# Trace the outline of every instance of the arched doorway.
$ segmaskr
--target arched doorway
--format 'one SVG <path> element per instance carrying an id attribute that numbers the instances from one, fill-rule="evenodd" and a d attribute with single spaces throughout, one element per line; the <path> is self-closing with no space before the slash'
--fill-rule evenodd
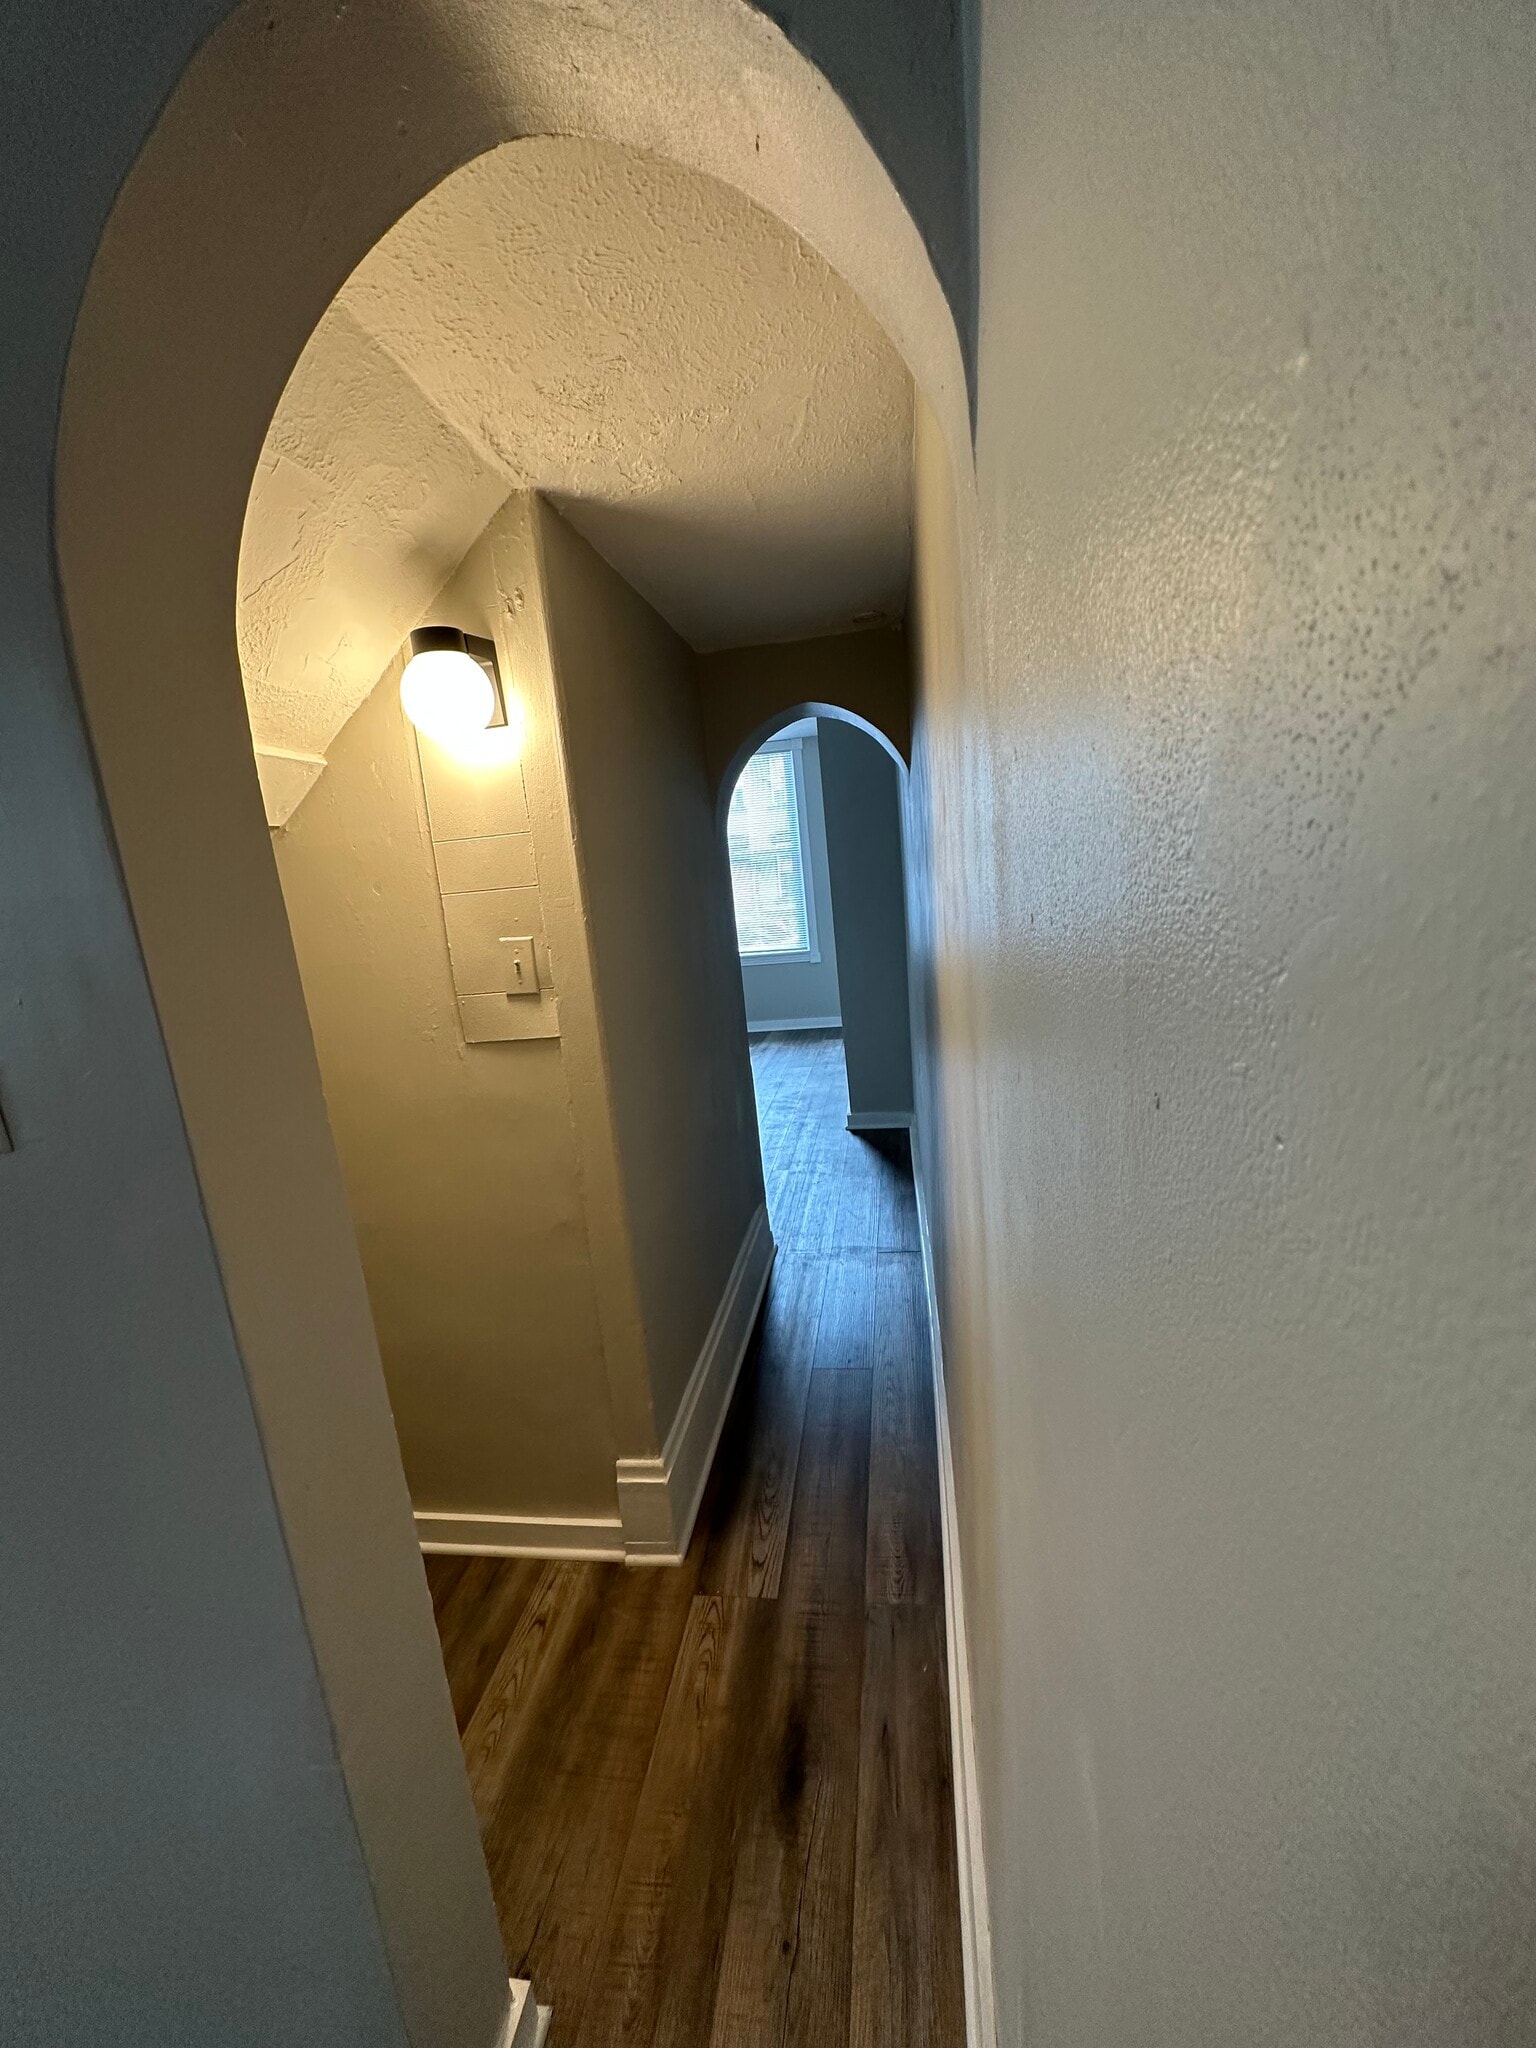
<path id="1" fill-rule="evenodd" d="M 914 1109 L 905 840 L 907 765 L 889 734 L 853 713 L 829 705 L 801 706 L 759 725 L 733 758 L 718 795 L 735 895 L 748 1033 L 833 1032 L 840 1038 L 849 1132 L 910 1131 Z M 765 852 L 754 858 L 751 843 L 755 829 Z M 765 903 L 758 868 L 765 874 L 772 900 Z"/>
<path id="2" fill-rule="evenodd" d="M 571 8 L 493 12 L 464 3 L 432 12 L 242 9 L 202 50 L 173 97 L 115 207 L 81 308 L 61 415 L 57 480 L 58 566 L 79 684 L 132 907 L 399 1999 L 414 2040 L 473 2039 L 500 1993 L 493 1935 L 417 1579 L 416 1553 L 244 728 L 232 618 L 241 519 L 264 428 L 306 335 L 346 274 L 398 215 L 465 158 L 526 132 L 590 133 L 674 155 L 741 186 L 823 248 L 892 334 L 963 459 L 964 387 L 952 321 L 915 229 L 873 153 L 812 68 L 748 11 L 665 6 L 617 37 Z"/>

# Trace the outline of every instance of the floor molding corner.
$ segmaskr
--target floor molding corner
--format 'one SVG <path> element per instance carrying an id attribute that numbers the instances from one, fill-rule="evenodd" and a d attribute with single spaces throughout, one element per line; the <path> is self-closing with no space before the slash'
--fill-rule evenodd
<path id="1" fill-rule="evenodd" d="M 618 1561 L 624 1556 L 623 1530 L 617 1518 L 575 1518 L 429 1512 L 417 1511 L 414 1516 L 419 1544 L 424 1553 L 436 1553 L 546 1558 L 573 1561 Z"/>
<path id="2" fill-rule="evenodd" d="M 780 1032 L 835 1030 L 841 1029 L 842 1020 L 840 1015 L 764 1019 L 747 1023 L 749 1035 L 767 1035 Z"/>
<path id="3" fill-rule="evenodd" d="M 617 1461 L 618 1500 L 625 1558 L 632 1564 L 678 1564 L 686 1553 L 719 1438 L 766 1288 L 776 1250 L 765 1204 L 758 1207 L 746 1231 L 708 1333 L 659 1457 L 623 1458 Z"/>
<path id="4" fill-rule="evenodd" d="M 952 1447 L 950 1437 L 933 1250 L 922 1164 L 914 1141 L 914 1174 L 925 1297 L 927 1302 L 939 1469 L 949 1691 L 966 2018 L 966 2048 L 998 2048 L 988 1889 L 983 1845 L 972 1690 L 959 1544 Z"/>
<path id="5" fill-rule="evenodd" d="M 510 2003 L 497 2043 L 497 2048 L 538 2048 L 548 2032 L 549 2009 L 537 2006 L 530 1981 L 513 1979 L 510 1985 Z"/>
<path id="6" fill-rule="evenodd" d="M 852 1133 L 894 1129 L 911 1130 L 914 1119 L 912 1110 L 877 1110 L 849 1111 L 846 1121 L 846 1129 Z"/>

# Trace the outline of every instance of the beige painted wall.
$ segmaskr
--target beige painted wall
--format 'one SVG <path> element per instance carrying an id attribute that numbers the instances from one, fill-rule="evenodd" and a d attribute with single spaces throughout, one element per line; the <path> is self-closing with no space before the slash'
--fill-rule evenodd
<path id="1" fill-rule="evenodd" d="M 706 758 L 717 794 L 727 776 L 785 717 L 819 704 L 849 711 L 881 731 L 905 758 L 909 752 L 911 729 L 911 682 L 906 634 L 902 628 L 879 627 L 788 643 L 763 644 L 700 655 L 698 669 Z"/>
<path id="2" fill-rule="evenodd" d="M 552 509 L 521 493 L 501 509 L 432 607 L 434 615 L 497 640 L 504 679 L 526 722 L 520 762 L 458 770 L 416 736 L 398 705 L 399 657 L 335 742 L 328 771 L 274 843 L 414 1505 L 423 1512 L 612 1518 L 616 1458 L 659 1452 L 763 1192 L 728 891 L 704 757 L 692 655 L 681 641 Z M 528 830 L 536 866 L 537 906 L 527 911 L 561 1035 L 507 1043 L 465 1043 L 439 891 L 455 846 L 442 843 L 450 837 L 490 824 Z"/>
<path id="3" fill-rule="evenodd" d="M 763 1191 L 728 874 L 703 743 L 693 656 L 676 634 L 550 506 L 535 500 L 583 897 L 588 917 L 613 1122 L 633 1245 L 657 1431 L 665 1438 Z"/>
<path id="4" fill-rule="evenodd" d="M 614 1513 L 616 1449 L 595 1299 L 579 1152 L 560 1038 L 466 1045 L 461 1033 L 414 734 L 399 705 L 399 658 L 333 744 L 329 771 L 274 842 L 332 1123 L 358 1237 L 413 1504 L 420 1510 L 577 1515 Z M 499 622 L 487 542 L 476 545 L 439 607 L 465 629 L 489 633 Z M 531 780 L 551 742 L 548 720 L 531 717 L 526 759 Z M 542 630 L 535 614 L 502 624 L 517 675 L 517 642 Z M 490 772 L 523 781 L 519 766 Z"/>

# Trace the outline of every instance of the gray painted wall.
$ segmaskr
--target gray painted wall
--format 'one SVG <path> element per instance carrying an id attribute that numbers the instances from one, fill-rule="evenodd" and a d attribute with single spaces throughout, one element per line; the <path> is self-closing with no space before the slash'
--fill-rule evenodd
<path id="1" fill-rule="evenodd" d="M 909 1114 L 914 1106 L 899 770 L 879 743 L 844 721 L 821 719 L 818 723 L 831 892 L 841 938 L 840 981 L 850 1115 Z"/>
<path id="2" fill-rule="evenodd" d="M 224 10 L 218 4 L 136 8 L 113 22 L 20 0 L 9 10 L 0 120 L 0 275 L 15 282 L 0 306 L 0 983 L 0 1094 L 16 1149 L 0 1152 L 0 1352 L 7 1422 L 0 1436 L 0 1624 L 8 1678 L 0 1691 L 0 1801 L 7 1817 L 0 1883 L 0 2030 L 13 2048 L 87 2041 L 109 2048 L 404 2042 L 405 2028 L 335 1733 L 319 1679 L 184 1129 L 71 680 L 55 585 L 50 505 L 60 386 L 76 305 L 106 211 L 151 119 L 191 51 Z M 494 1972 L 459 1985 L 455 2030 L 415 2038 L 485 2048 L 506 1990 Z M 488 1892 L 484 1926 L 435 1930 L 443 1958 L 493 1955 Z M 434 1857 L 420 1854 L 417 1868 L 429 1893 Z M 445 1754 L 452 1726 L 439 1673 Z"/>
<path id="3" fill-rule="evenodd" d="M 975 632 L 923 723 L 952 1286 L 947 1335 L 1005 2042 L 1521 2043 L 1530 2040 L 1533 1887 L 1531 1326 L 1533 664 L 1530 359 L 1533 21 L 1522 5 L 1067 5 L 1052 1 L 985 19 L 980 493 L 962 507 L 960 562 L 976 564 Z M 84 265 L 143 127 L 219 5 L 132 9 L 114 38 L 98 16 L 17 0 L 7 22 L 3 275 L 21 279 L 0 320 L 0 856 L 6 877 L 0 1079 L 19 1149 L 0 1160 L 8 1429 L 4 1477 L 5 2023 L 20 2044 L 395 2040 L 343 1814 L 179 1118 L 71 689 L 54 588 L 48 501 L 59 378 Z"/>
<path id="4" fill-rule="evenodd" d="M 946 1338 L 1000 2010 L 1006 2046 L 1525 2048 L 1536 2038 L 1536 1427 L 1536 575 L 1535 13 L 1527 3 L 1050 0 L 984 9 L 979 469 L 951 550 L 920 506 L 920 553 L 935 541 L 918 740 L 936 892 L 937 1019 L 950 1282 Z M 943 645 L 945 551 L 973 571 L 969 633 L 956 656 Z M 937 517 L 950 490 L 938 465 L 920 487 Z"/>
<path id="5" fill-rule="evenodd" d="M 768 1030 L 810 1019 L 836 1022 L 840 1016 L 837 943 L 827 850 L 819 744 L 813 735 L 802 740 L 800 755 L 804 770 L 809 860 L 820 958 L 815 962 L 769 963 L 742 960 L 742 979 L 749 1030 Z"/>

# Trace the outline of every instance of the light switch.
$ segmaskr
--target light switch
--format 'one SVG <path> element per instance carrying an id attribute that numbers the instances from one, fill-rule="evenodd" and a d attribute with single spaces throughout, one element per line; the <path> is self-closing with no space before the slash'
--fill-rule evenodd
<path id="1" fill-rule="evenodd" d="M 529 936 L 501 937 L 499 944 L 507 969 L 504 990 L 509 995 L 537 995 L 540 990 L 533 937 Z"/>

